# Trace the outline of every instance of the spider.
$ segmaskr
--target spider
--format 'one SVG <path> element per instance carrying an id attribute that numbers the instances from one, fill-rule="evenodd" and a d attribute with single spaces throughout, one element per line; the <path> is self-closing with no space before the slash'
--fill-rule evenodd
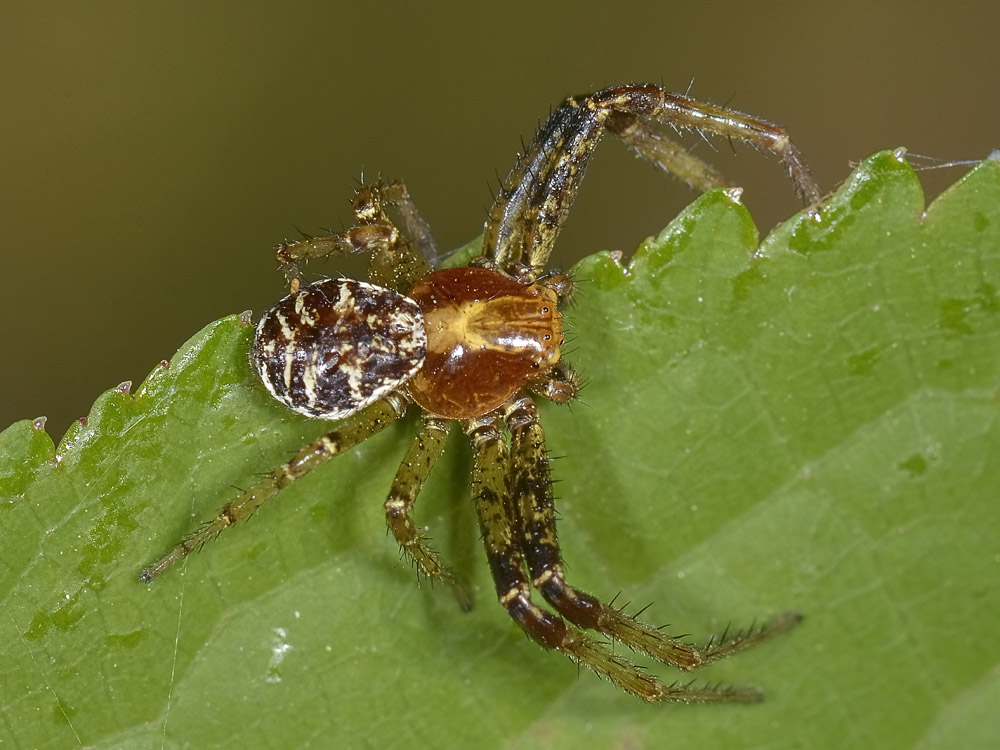
<path id="1" fill-rule="evenodd" d="M 451 585 L 463 610 L 470 607 L 469 595 L 414 525 L 412 512 L 419 491 L 443 449 L 451 424 L 457 422 L 473 445 L 472 497 L 499 602 L 522 630 L 543 648 L 556 650 L 645 701 L 761 701 L 757 688 L 666 684 L 612 651 L 600 636 L 617 641 L 666 665 L 687 671 L 746 649 L 792 628 L 801 618 L 790 611 L 766 623 L 695 646 L 669 635 L 567 583 L 558 542 L 548 456 L 534 396 L 565 404 L 577 395 L 580 380 L 559 354 L 563 341 L 561 307 L 574 291 L 571 277 L 545 267 L 589 161 L 603 134 L 609 130 L 644 158 L 702 190 L 727 185 L 717 172 L 663 135 L 666 128 L 716 134 L 774 152 L 784 162 L 794 186 L 807 205 L 817 203 L 821 193 L 784 130 L 763 120 L 668 92 L 653 84 L 620 85 L 567 100 L 550 115 L 504 181 L 485 222 L 482 254 L 465 267 L 432 270 L 439 254 L 402 181 L 360 187 L 353 204 L 358 225 L 345 231 L 279 245 L 276 251 L 292 292 L 260 319 L 250 355 L 252 366 L 271 395 L 298 414 L 341 422 L 223 507 L 217 514 L 140 574 L 147 583 L 273 498 L 281 489 L 385 428 L 415 404 L 423 422 L 401 463 L 383 507 L 389 529 L 402 550 L 425 576 Z M 314 257 L 369 252 L 369 282 L 329 278 L 302 285 L 300 264 Z M 542 608 L 531 598 L 534 589 L 552 609 Z"/>

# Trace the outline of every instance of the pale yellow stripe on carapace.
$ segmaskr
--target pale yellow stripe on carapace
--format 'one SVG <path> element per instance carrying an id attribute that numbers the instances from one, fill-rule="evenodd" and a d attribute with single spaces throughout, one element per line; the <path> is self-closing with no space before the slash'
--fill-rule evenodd
<path id="1" fill-rule="evenodd" d="M 450 350 L 459 345 L 474 350 L 512 353 L 552 364 L 558 359 L 558 349 L 561 338 L 561 317 L 552 305 L 542 306 L 539 299 L 510 296 L 504 296 L 484 300 L 464 302 L 456 306 L 431 310 L 426 313 L 425 324 L 428 333 L 430 350 L 438 352 Z M 553 349 L 556 359 L 549 358 Z"/>

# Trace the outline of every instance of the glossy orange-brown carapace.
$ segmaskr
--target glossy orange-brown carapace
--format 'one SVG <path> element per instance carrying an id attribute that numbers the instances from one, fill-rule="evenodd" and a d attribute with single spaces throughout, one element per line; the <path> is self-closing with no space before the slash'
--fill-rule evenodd
<path id="1" fill-rule="evenodd" d="M 528 383 L 545 375 L 559 359 L 562 340 L 562 326 L 555 293 L 540 284 L 526 285 L 495 271 L 483 268 L 465 267 L 435 271 L 420 281 L 409 293 L 422 310 L 427 337 L 427 351 L 424 365 L 408 385 L 410 396 L 427 411 L 442 417 L 460 419 L 481 416 L 504 404 L 512 395 Z"/>

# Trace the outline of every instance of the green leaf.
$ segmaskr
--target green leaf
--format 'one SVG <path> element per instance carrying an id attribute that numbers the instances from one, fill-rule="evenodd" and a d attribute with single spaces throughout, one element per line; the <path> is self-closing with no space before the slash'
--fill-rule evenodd
<path id="1" fill-rule="evenodd" d="M 327 427 L 285 412 L 255 381 L 245 358 L 252 329 L 236 316 L 208 325 L 133 394 L 111 390 L 56 448 L 38 425 L 22 421 L 0 434 L 0 707 L 0 745 L 15 747 L 607 747 L 996 747 L 1000 732 L 993 715 L 1000 696 L 1000 586 L 1000 460 L 1000 162 L 987 160 L 927 208 L 913 170 L 889 151 L 866 160 L 817 215 L 799 214 L 759 244 L 747 211 L 723 191 L 703 195 L 625 267 L 608 253 L 581 262 L 567 355 L 590 384 L 573 407 L 542 406 L 560 498 L 560 531 L 572 582 L 597 595 L 653 604 L 644 616 L 697 637 L 790 608 L 806 613 L 804 625 L 777 641 L 703 670 L 702 679 L 763 686 L 769 701 L 759 706 L 648 706 L 528 642 L 495 604 L 468 497 L 469 450 L 457 434 L 417 505 L 442 554 L 473 584 L 478 606 L 464 615 L 444 588 L 417 585 L 385 531 L 381 503 L 415 423 L 409 418 L 286 490 L 266 509 L 148 587 L 137 580 L 140 569 L 246 485 Z M 671 670 L 649 665 L 668 682 Z"/>

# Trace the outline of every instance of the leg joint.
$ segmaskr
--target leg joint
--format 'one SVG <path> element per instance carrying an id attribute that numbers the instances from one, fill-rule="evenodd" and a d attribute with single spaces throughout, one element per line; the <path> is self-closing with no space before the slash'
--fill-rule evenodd
<path id="1" fill-rule="evenodd" d="M 500 597 L 500 602 L 505 608 L 510 616 L 527 635 L 544 648 L 553 649 L 559 649 L 567 639 L 568 629 L 563 620 L 541 609 L 532 603 L 525 588 L 519 586 L 511 589 L 504 595 Z"/>

